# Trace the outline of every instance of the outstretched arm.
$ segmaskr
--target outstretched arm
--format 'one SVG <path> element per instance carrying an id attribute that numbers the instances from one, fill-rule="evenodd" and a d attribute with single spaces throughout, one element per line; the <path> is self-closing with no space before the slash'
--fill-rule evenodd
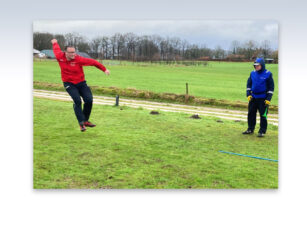
<path id="1" fill-rule="evenodd" d="M 110 71 L 103 65 L 97 61 L 93 59 L 89 58 L 86 58 L 79 56 L 78 55 L 77 59 L 79 63 L 83 66 L 94 66 L 99 69 L 103 71 L 104 73 L 105 71 L 105 74 L 109 75 L 110 73 Z"/>

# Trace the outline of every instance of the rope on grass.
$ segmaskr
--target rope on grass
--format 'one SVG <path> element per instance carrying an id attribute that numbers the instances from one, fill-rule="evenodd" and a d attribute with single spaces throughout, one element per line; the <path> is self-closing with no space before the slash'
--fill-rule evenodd
<path id="1" fill-rule="evenodd" d="M 259 157 L 248 155 L 236 153 L 223 151 L 224 150 L 220 150 L 219 152 L 224 153 L 236 155 L 241 156 L 253 158 L 264 160 L 272 161 L 274 162 L 278 162 L 278 160 L 277 160 L 266 158 Z"/>

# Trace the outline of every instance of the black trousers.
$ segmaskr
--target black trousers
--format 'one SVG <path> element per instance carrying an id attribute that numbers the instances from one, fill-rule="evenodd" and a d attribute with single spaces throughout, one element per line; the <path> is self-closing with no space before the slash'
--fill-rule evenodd
<path id="1" fill-rule="evenodd" d="M 254 131 L 256 123 L 256 119 L 257 111 L 259 111 L 260 117 L 260 127 L 259 132 L 264 133 L 266 133 L 267 127 L 267 120 L 266 116 L 264 116 L 265 113 L 268 114 L 268 106 L 265 105 L 265 99 L 259 98 L 251 98 L 253 99 L 249 102 L 248 109 L 248 128 L 253 131 Z"/>
<path id="2" fill-rule="evenodd" d="M 91 113 L 93 101 L 93 98 L 92 93 L 89 87 L 87 86 L 86 81 L 84 81 L 77 84 L 75 84 L 68 82 L 64 82 L 64 86 L 66 90 L 73 100 L 74 103 L 73 106 L 75 114 L 79 123 L 79 124 L 85 121 L 88 121 Z M 81 96 L 84 102 L 83 111 L 82 109 L 82 105 Z"/>

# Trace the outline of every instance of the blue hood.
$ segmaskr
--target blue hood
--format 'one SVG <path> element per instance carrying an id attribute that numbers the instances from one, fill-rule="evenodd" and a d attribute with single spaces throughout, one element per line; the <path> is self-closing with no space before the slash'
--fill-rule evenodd
<path id="1" fill-rule="evenodd" d="M 260 63 L 260 64 L 262 67 L 260 71 L 258 72 L 261 72 L 265 70 L 265 62 L 263 58 L 257 58 L 255 62 L 256 63 Z"/>

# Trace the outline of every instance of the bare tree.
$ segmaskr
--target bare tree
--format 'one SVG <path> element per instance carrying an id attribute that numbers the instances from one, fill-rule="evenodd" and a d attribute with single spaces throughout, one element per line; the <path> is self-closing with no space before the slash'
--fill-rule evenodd
<path id="1" fill-rule="evenodd" d="M 89 53 L 91 49 L 90 50 L 90 46 L 88 42 L 84 41 L 80 42 L 79 42 L 77 46 L 78 51 L 83 52 Z"/>
<path id="2" fill-rule="evenodd" d="M 121 54 L 121 52 L 124 47 L 125 43 L 125 39 L 123 35 L 119 33 L 117 33 L 113 36 L 115 36 L 116 44 L 117 58 L 119 61 Z"/>
<path id="3" fill-rule="evenodd" d="M 214 55 L 216 59 L 221 59 L 225 58 L 225 54 L 226 54 L 224 49 L 220 48 L 222 47 L 218 45 L 218 47 L 217 45 L 214 51 Z"/>
<path id="4" fill-rule="evenodd" d="M 124 35 L 126 43 L 127 53 L 127 59 L 129 60 L 133 60 L 133 62 L 135 58 L 135 54 L 137 43 L 137 36 L 133 33 L 128 33 Z"/>
<path id="5" fill-rule="evenodd" d="M 212 49 L 207 48 L 206 44 L 202 44 L 198 46 L 199 51 L 198 53 L 198 57 L 196 58 L 207 59 L 208 59 L 213 56 L 213 51 L 210 50 Z"/>
<path id="6" fill-rule="evenodd" d="M 52 49 L 52 45 L 50 41 L 54 38 L 53 34 L 49 33 L 45 33 L 35 32 L 33 35 L 33 48 L 38 50 L 51 49 Z"/>
<path id="7" fill-rule="evenodd" d="M 265 40 L 261 43 L 261 47 L 262 53 L 264 58 L 267 58 L 269 56 L 270 48 L 270 41 L 266 40 Z"/>
<path id="8" fill-rule="evenodd" d="M 256 42 L 252 40 L 250 40 L 246 42 L 245 45 L 245 55 L 248 60 L 251 60 L 256 49 Z"/>
<path id="9" fill-rule="evenodd" d="M 115 53 L 116 47 L 117 38 L 116 35 L 113 35 L 110 39 L 111 50 L 112 54 L 112 59 L 116 58 L 115 57 Z"/>
<path id="10" fill-rule="evenodd" d="M 167 58 L 167 53 L 168 41 L 166 39 L 162 38 L 160 40 L 159 47 L 160 51 L 160 55 L 163 61 L 164 60 Z"/>
<path id="11" fill-rule="evenodd" d="M 183 40 L 181 43 L 181 56 L 184 57 L 186 48 L 187 48 L 188 43 L 187 40 Z"/>
<path id="12" fill-rule="evenodd" d="M 77 50 L 87 52 L 95 58 L 102 58 L 106 59 L 110 58 L 114 59 L 137 60 L 164 60 L 171 61 L 187 59 L 189 60 L 193 59 L 210 60 L 210 58 L 224 59 L 227 55 L 228 60 L 250 60 L 258 56 L 270 57 L 274 54 L 270 47 L 270 42 L 266 40 L 262 42 L 260 47 L 258 47 L 256 42 L 252 40 L 247 41 L 242 45 L 236 40 L 232 41 L 229 51 L 225 50 L 218 46 L 213 49 L 207 48 L 206 45 L 195 44 L 191 44 L 187 41 L 176 37 L 163 37 L 159 35 L 148 35 L 138 36 L 133 33 L 127 33 L 125 34 L 117 33 L 110 37 L 104 36 L 100 36 L 96 37 L 90 41 L 85 37 L 77 33 L 70 33 L 63 35 L 59 34 L 55 35 L 48 33 L 40 33 L 36 32 L 33 35 L 34 48 L 39 50 L 52 48 L 50 41 L 54 36 L 57 40 L 61 47 L 68 44 L 76 47 Z"/>
<path id="13" fill-rule="evenodd" d="M 95 58 L 99 58 L 98 54 L 99 54 L 100 49 L 101 45 L 101 37 L 95 37 L 95 39 L 94 37 L 90 43 L 91 55 Z"/>
<path id="14" fill-rule="evenodd" d="M 104 35 L 101 39 L 101 50 L 102 58 L 108 59 L 109 49 L 110 41 L 109 37 L 105 36 Z"/>
<path id="15" fill-rule="evenodd" d="M 89 46 L 84 44 L 87 43 L 87 39 L 83 36 L 79 34 L 74 32 L 75 33 L 69 33 L 64 35 L 66 43 L 66 45 L 70 45 L 74 46 L 78 51 L 79 49 L 78 45 L 79 46 L 80 44 L 80 48 L 83 50 L 85 50 L 85 46 L 87 50 Z"/>
<path id="16" fill-rule="evenodd" d="M 65 34 L 66 45 L 70 45 L 75 46 L 76 44 L 76 34 L 74 33 L 69 33 Z"/>
<path id="17" fill-rule="evenodd" d="M 276 50 L 272 52 L 272 58 L 274 59 L 274 63 L 278 63 L 278 50 Z"/>
<path id="18" fill-rule="evenodd" d="M 192 44 L 194 45 L 188 45 L 185 56 L 187 59 L 191 59 L 193 60 L 197 59 L 201 57 L 201 54 L 199 46 L 196 44 Z"/>
<path id="19" fill-rule="evenodd" d="M 157 53 L 158 55 L 159 51 L 159 50 L 155 43 L 151 40 L 149 36 L 143 36 L 139 38 L 138 47 L 138 51 L 139 59 L 143 61 L 153 60 Z"/>
<path id="20" fill-rule="evenodd" d="M 171 56 L 172 59 L 178 59 L 179 53 L 180 55 L 180 50 L 181 42 L 180 38 L 176 37 L 174 37 L 170 39 L 170 43 L 172 47 L 172 51 Z"/>
<path id="21" fill-rule="evenodd" d="M 230 49 L 232 50 L 232 54 L 237 54 L 238 52 L 238 48 L 240 45 L 239 41 L 235 40 L 233 41 L 232 41 Z"/>

